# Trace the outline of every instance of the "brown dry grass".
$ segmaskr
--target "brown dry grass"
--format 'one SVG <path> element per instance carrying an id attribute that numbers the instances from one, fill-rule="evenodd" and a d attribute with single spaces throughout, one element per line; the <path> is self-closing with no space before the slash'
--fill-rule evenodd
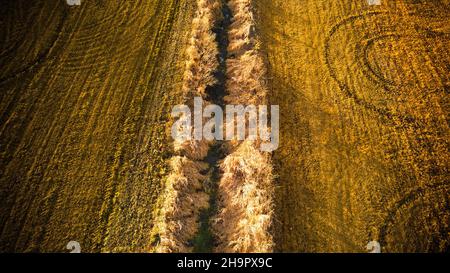
<path id="1" fill-rule="evenodd" d="M 207 168 L 206 164 L 194 161 L 184 157 L 177 156 L 172 158 L 171 163 L 171 173 L 167 179 L 165 193 L 161 198 L 162 202 L 160 211 L 161 215 L 156 227 L 159 233 L 160 238 L 160 242 L 153 251 L 161 253 L 178 252 L 188 252 L 192 250 L 188 243 L 198 231 L 198 217 L 200 210 L 208 208 L 208 195 L 203 192 L 203 183 L 208 178 L 200 173 Z"/>
<path id="2" fill-rule="evenodd" d="M 190 242 L 198 232 L 199 224 L 199 215 L 201 211 L 209 207 L 209 197 L 203 186 L 208 177 L 200 173 L 208 169 L 207 163 L 201 162 L 207 155 L 211 142 L 194 140 L 182 142 L 175 141 L 174 148 L 176 155 L 171 160 L 171 171 L 167 179 L 164 192 L 160 199 L 160 209 L 157 213 L 157 222 L 154 228 L 153 235 L 159 241 L 153 251 L 162 253 L 177 252 L 191 252 L 193 248 Z M 218 68 L 218 47 L 215 35 L 212 31 L 218 20 L 221 6 L 219 0 L 198 0 L 198 10 L 192 24 L 193 28 L 189 46 L 187 52 L 186 72 L 184 76 L 183 89 L 185 101 L 188 105 L 192 104 L 193 97 L 200 96 L 207 100 L 206 88 L 215 84 L 217 80 L 213 74 Z"/>
<path id="3" fill-rule="evenodd" d="M 259 43 L 256 36 L 252 8 L 252 1 L 248 0 L 240 1 L 234 0 L 228 2 L 233 15 L 233 21 L 230 27 L 228 53 L 230 58 L 227 62 L 227 74 L 228 78 L 227 85 L 228 96 L 225 97 L 226 102 L 234 104 L 242 104 L 247 105 L 251 104 L 258 105 L 266 103 L 267 89 L 264 78 L 266 74 L 266 67 L 263 59 L 259 51 Z"/>
<path id="4" fill-rule="evenodd" d="M 214 250 L 218 252 L 271 252 L 273 248 L 273 240 L 270 231 L 272 223 L 273 205 L 273 177 L 270 156 L 259 151 L 257 142 L 245 141 L 238 144 L 234 143 L 230 145 L 230 155 L 226 157 L 221 166 L 223 176 L 219 183 L 218 195 L 219 201 L 219 210 L 213 222 L 213 228 L 218 239 L 219 246 Z M 258 41 L 255 33 L 251 0 L 230 0 L 229 5 L 234 18 L 230 27 L 228 51 L 230 58 L 227 62 L 227 81 L 226 85 L 228 94 L 225 98 L 226 103 L 247 105 L 252 104 L 258 105 L 267 102 L 267 89 L 264 78 L 266 74 L 264 61 L 258 50 Z"/>
<path id="5" fill-rule="evenodd" d="M 218 21 L 221 4 L 219 0 L 198 0 L 198 12 L 192 23 L 192 35 L 190 41 L 190 45 L 187 51 L 187 59 L 186 70 L 184 78 L 183 90 L 188 100 L 196 96 L 201 96 L 206 99 L 206 87 L 214 85 L 217 81 L 214 75 L 214 73 L 219 65 L 218 58 L 218 48 L 216 40 L 216 35 L 211 31 Z"/>

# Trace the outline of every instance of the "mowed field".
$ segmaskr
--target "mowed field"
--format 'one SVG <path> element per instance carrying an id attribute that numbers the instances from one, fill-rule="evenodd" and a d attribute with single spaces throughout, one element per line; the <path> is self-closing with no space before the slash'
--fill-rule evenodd
<path id="1" fill-rule="evenodd" d="M 79 241 L 82 252 L 153 252 L 165 237 L 169 243 L 181 241 L 187 249 L 199 249 L 183 229 L 197 234 L 197 239 L 208 233 L 208 251 L 219 244 L 249 251 L 260 249 L 281 252 L 366 252 L 369 241 L 379 241 L 383 252 L 444 252 L 450 250 L 449 112 L 450 68 L 450 0 L 381 0 L 381 5 L 368 5 L 367 0 L 261 0 L 245 1 L 139 0 L 133 1 L 81 0 L 81 6 L 68 6 L 64 0 L 0 0 L 0 252 L 67 252 L 68 241 Z M 237 167 L 235 177 L 218 170 L 217 176 L 230 177 L 229 184 L 237 189 L 230 205 L 239 204 L 239 209 L 222 206 L 233 214 L 220 220 L 231 228 L 210 229 L 216 215 L 200 216 L 193 208 L 180 209 L 179 203 L 202 204 L 193 194 L 205 191 L 205 182 L 196 188 L 186 186 L 199 177 L 196 173 L 184 173 L 179 180 L 189 193 L 171 191 L 169 162 L 176 152 L 169 134 L 170 116 L 173 106 L 187 100 L 182 88 L 207 80 L 210 76 L 221 83 L 201 85 L 198 89 L 246 98 L 261 86 L 270 104 L 280 105 L 280 148 L 272 155 L 275 182 L 269 164 L 261 177 L 267 178 L 267 186 L 255 181 L 255 187 L 275 188 L 275 196 L 269 191 L 265 203 L 250 193 L 244 202 L 236 202 L 249 179 L 243 179 Z M 222 161 L 209 157 L 218 152 L 218 145 L 211 147 L 204 163 L 214 170 Z M 245 156 L 237 155 L 238 163 L 255 158 L 255 152 Z M 246 239 L 251 247 L 243 248 L 232 245 Z M 213 213 L 220 197 L 210 195 Z M 265 220 L 262 230 L 259 220 L 250 225 L 246 217 Z M 174 216 L 160 214 L 163 210 L 181 213 Z M 217 60 L 207 54 L 216 51 L 221 53 Z M 254 212 L 255 205 L 265 208 L 259 215 Z M 253 56 L 253 63 L 239 57 Z M 161 236 L 161 227 L 171 227 Z M 262 168 L 259 163 L 251 167 L 258 171 Z M 199 218 L 202 231 L 195 230 Z M 231 236 L 217 236 L 223 230 Z M 263 54 L 267 67 L 259 60 Z M 247 83 L 256 83 L 256 89 Z M 271 247 L 260 248 L 265 243 Z"/>
<path id="2" fill-rule="evenodd" d="M 280 104 L 281 114 L 281 146 L 274 156 L 275 169 L 278 176 L 276 183 L 275 242 L 279 252 L 365 252 L 368 241 L 379 240 L 383 252 L 399 252 L 450 251 L 450 185 L 448 172 L 449 162 L 448 150 L 449 140 L 450 36 L 450 1 L 443 0 L 423 1 L 401 0 L 397 1 L 381 0 L 382 6 L 369 6 L 365 0 L 328 1 L 324 0 L 255 0 L 257 15 L 257 30 L 262 39 L 262 47 L 267 56 L 271 91 L 271 104 Z"/>
<path id="3" fill-rule="evenodd" d="M 82 5 L 70 7 L 64 1 L 50 0 L 44 1 L 2 0 L 0 14 L 0 251 L 17 251 L 66 252 L 66 244 L 72 240 L 80 242 L 82 252 L 115 251 L 134 252 L 149 251 L 154 206 L 162 186 L 161 178 L 168 172 L 165 161 L 171 148 L 166 132 L 166 125 L 172 106 L 181 101 L 181 82 L 185 64 L 185 52 L 195 5 L 191 0 L 166 0 L 118 1 L 82 0 Z"/>

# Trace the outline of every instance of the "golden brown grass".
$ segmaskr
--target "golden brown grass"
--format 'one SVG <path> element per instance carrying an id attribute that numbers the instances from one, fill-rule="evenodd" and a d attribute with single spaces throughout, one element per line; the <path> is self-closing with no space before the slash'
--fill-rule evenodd
<path id="1" fill-rule="evenodd" d="M 219 245 L 216 250 L 219 252 L 238 252 L 242 253 L 257 252 L 271 252 L 273 249 L 273 243 L 272 236 L 269 231 L 271 226 L 273 210 L 273 201 L 272 168 L 269 155 L 259 152 L 253 142 L 245 141 L 230 155 L 225 159 L 221 166 L 223 172 L 223 176 L 220 181 L 219 192 L 220 211 L 214 220 L 214 229 L 218 239 Z"/>
<path id="2" fill-rule="evenodd" d="M 172 252 L 191 252 L 193 248 L 190 242 L 198 232 L 199 224 L 199 215 L 201 211 L 209 207 L 209 197 L 203 186 L 208 177 L 200 173 L 208 168 L 206 163 L 201 162 L 207 155 L 211 142 L 191 140 L 183 142 L 175 141 L 174 148 L 176 155 L 171 160 L 171 171 L 167 179 L 164 192 L 160 199 L 161 203 L 153 233 L 159 241 L 153 251 L 165 253 Z M 187 54 L 186 72 L 184 76 L 183 89 L 186 104 L 192 104 L 193 97 L 200 96 L 207 100 L 206 88 L 217 83 L 213 73 L 218 69 L 218 47 L 215 35 L 212 30 L 219 18 L 220 1 L 214 0 L 199 0 L 197 13 L 192 24 L 192 33 Z"/>
<path id="3" fill-rule="evenodd" d="M 226 157 L 221 166 L 223 176 L 220 181 L 218 190 L 219 210 L 213 222 L 213 228 L 218 239 L 218 246 L 215 250 L 219 252 L 271 252 L 273 248 L 273 240 L 270 231 L 272 222 L 273 206 L 273 182 L 272 168 L 269 154 L 265 154 L 259 151 L 257 142 L 245 141 L 239 144 L 233 143 L 230 147 L 230 155 Z M 224 100 L 229 104 L 258 105 L 267 102 L 267 89 L 264 78 L 266 73 L 264 61 L 258 49 L 258 43 L 254 27 L 252 7 L 252 0 L 230 0 L 229 5 L 234 18 L 230 27 L 228 51 L 230 58 L 227 62 L 227 81 L 226 85 L 228 93 Z"/>
<path id="4" fill-rule="evenodd" d="M 219 18 L 220 6 L 221 8 L 220 1 L 216 0 L 198 0 L 198 12 L 192 23 L 192 35 L 190 41 L 190 45 L 187 51 L 187 59 L 186 70 L 184 78 L 183 90 L 185 93 L 187 99 L 191 99 L 196 96 L 201 96 L 206 99 L 206 88 L 215 84 L 217 80 L 214 78 L 214 73 L 219 65 L 218 58 L 218 48 L 216 40 L 216 36 L 212 31 Z"/>
<path id="5" fill-rule="evenodd" d="M 233 21 L 230 27 L 228 53 L 230 58 L 227 62 L 227 78 L 228 76 L 227 86 L 228 96 L 225 97 L 226 102 L 233 104 L 242 104 L 247 105 L 251 104 L 258 105 L 265 103 L 267 94 L 267 89 L 264 78 L 266 74 L 266 67 L 263 58 L 258 50 L 259 46 L 254 26 L 254 22 L 252 8 L 252 1 L 248 0 L 242 1 L 235 1 L 229 1 L 230 8 L 233 14 Z"/>

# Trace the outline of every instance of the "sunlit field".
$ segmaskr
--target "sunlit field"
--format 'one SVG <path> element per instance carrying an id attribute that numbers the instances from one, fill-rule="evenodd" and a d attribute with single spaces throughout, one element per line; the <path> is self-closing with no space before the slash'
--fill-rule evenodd
<path id="1" fill-rule="evenodd" d="M 5 251 L 29 251 L 66 252 L 66 244 L 72 240 L 79 241 L 83 251 L 97 251 L 132 252 L 149 250 L 154 205 L 162 187 L 161 179 L 167 171 L 166 159 L 170 150 L 165 130 L 171 107 L 180 101 L 181 79 L 184 69 L 184 55 L 195 5 L 190 1 L 83 1 L 81 6 L 69 6 L 63 1 L 1 1 L 1 26 L 0 91 L 1 96 L 0 161 L 0 250 Z"/>
<path id="2" fill-rule="evenodd" d="M 369 6 L 366 1 L 323 1 L 265 0 L 256 2 L 258 29 L 261 34 L 264 51 L 267 55 L 271 88 L 270 102 L 281 106 L 281 146 L 274 156 L 274 164 L 279 176 L 277 180 L 275 233 L 277 250 L 292 252 L 364 252 L 368 241 L 379 241 L 385 252 L 407 252 L 448 251 L 450 236 L 448 162 L 448 123 L 450 71 L 450 32 L 449 1 L 382 1 L 382 6 Z"/>
<path id="3" fill-rule="evenodd" d="M 366 0 L 147 0 L 126 1 L 82 0 L 80 5 L 69 5 L 67 1 L 0 0 L 0 252 L 70 252 L 66 247 L 71 240 L 79 243 L 83 252 L 368 252 L 368 242 L 379 244 L 381 252 L 448 252 L 450 245 L 449 119 L 450 57 L 450 0 L 380 0 L 381 5 L 372 5 Z M 170 130 L 174 122 L 171 109 L 180 104 L 193 105 L 194 97 L 201 97 L 207 105 L 279 105 L 279 148 L 272 152 L 261 151 L 259 140 L 174 140 Z"/>

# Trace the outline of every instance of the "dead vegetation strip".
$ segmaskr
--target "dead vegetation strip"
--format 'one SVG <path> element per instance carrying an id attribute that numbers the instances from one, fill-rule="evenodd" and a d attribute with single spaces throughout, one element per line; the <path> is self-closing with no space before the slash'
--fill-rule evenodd
<path id="1" fill-rule="evenodd" d="M 191 252 L 193 248 L 192 240 L 198 232 L 199 226 L 199 216 L 201 211 L 209 208 L 209 197 L 205 190 L 204 185 L 209 178 L 205 173 L 208 169 L 208 164 L 204 162 L 209 150 L 211 143 L 206 141 L 188 141 L 186 142 L 174 142 L 174 148 L 175 154 L 170 161 L 171 170 L 165 182 L 165 187 L 160 199 L 159 210 L 155 212 L 156 218 L 152 237 L 153 252 L 163 253 L 180 252 Z M 216 42 L 216 37 L 212 30 L 217 23 L 220 14 L 221 4 L 220 0 L 197 0 L 197 12 L 192 24 L 192 31 L 187 52 L 186 68 L 183 83 L 184 103 L 191 106 L 194 97 L 201 96 L 207 102 L 207 88 L 213 86 L 217 81 L 214 74 L 219 65 L 218 54 L 218 46 Z"/>
<path id="2" fill-rule="evenodd" d="M 273 173 L 270 155 L 260 152 L 258 148 L 259 142 L 244 141 L 231 143 L 228 150 L 229 154 L 221 164 L 223 175 L 219 183 L 218 194 L 218 212 L 212 224 L 217 240 L 216 252 L 272 252 L 274 247 L 273 238 L 271 232 L 273 213 Z M 266 66 L 263 58 L 259 50 L 259 42 L 256 34 L 252 0 L 229 0 L 228 4 L 232 14 L 232 22 L 229 29 L 229 39 L 227 67 L 227 81 L 226 86 L 228 94 L 224 99 L 227 104 L 258 105 L 267 104 L 267 98 L 268 88 L 265 81 L 266 73 Z"/>
<path id="3" fill-rule="evenodd" d="M 274 247 L 271 231 L 273 212 L 273 173 L 270 155 L 258 151 L 259 142 L 246 141 L 238 142 L 234 141 L 228 145 L 228 155 L 221 164 L 220 169 L 222 174 L 217 191 L 217 214 L 210 220 L 216 241 L 215 252 L 272 252 Z M 160 199 L 160 203 L 153 232 L 153 252 L 190 252 L 194 250 L 192 240 L 199 232 L 199 217 L 201 212 L 209 208 L 209 196 L 204 189 L 209 178 L 207 158 L 212 143 L 205 141 L 174 142 L 175 155 L 170 161 L 171 171 L 167 178 L 164 191 Z M 266 66 L 258 49 L 259 45 L 256 33 L 251 0 L 229 0 L 228 5 L 233 17 L 228 34 L 228 59 L 226 63 L 226 89 L 229 94 L 223 99 L 226 104 L 259 105 L 267 103 Z M 216 72 L 221 64 L 217 58 L 220 54 L 216 37 L 212 30 L 222 17 L 221 10 L 222 2 L 218 0 L 198 0 L 198 13 L 193 21 L 193 28 L 189 47 L 187 51 L 187 63 L 183 86 L 186 104 L 192 106 L 193 97 L 200 96 L 209 103 L 208 89 L 217 84 Z"/>

